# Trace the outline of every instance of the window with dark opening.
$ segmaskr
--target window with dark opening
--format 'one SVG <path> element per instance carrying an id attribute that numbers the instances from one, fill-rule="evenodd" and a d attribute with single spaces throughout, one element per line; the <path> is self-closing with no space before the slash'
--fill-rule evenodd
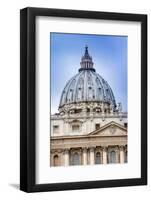
<path id="1" fill-rule="evenodd" d="M 100 124 L 98 122 L 96 125 L 95 123 L 95 128 L 96 130 L 100 129 Z"/>

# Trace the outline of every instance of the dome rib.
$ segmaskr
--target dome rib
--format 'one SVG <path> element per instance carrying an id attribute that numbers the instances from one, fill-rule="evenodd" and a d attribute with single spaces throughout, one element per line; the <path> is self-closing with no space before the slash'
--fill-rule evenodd
<path id="1" fill-rule="evenodd" d="M 74 98 L 75 102 L 79 100 L 77 100 L 77 95 L 76 95 L 78 92 L 79 80 L 81 79 L 84 72 L 82 70 L 79 74 L 75 87 L 74 94 Z M 82 88 L 81 89 L 82 91 Z M 84 91 L 84 88 L 83 89 Z"/>

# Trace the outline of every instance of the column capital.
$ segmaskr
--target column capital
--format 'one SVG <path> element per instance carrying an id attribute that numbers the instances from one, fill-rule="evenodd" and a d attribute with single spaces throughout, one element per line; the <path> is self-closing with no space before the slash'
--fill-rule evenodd
<path id="1" fill-rule="evenodd" d="M 89 147 L 90 151 L 95 151 L 93 150 L 97 147 L 90 147 L 90 149 Z"/>
<path id="2" fill-rule="evenodd" d="M 64 151 L 64 153 L 69 153 L 69 148 L 65 148 Z"/>
<path id="3" fill-rule="evenodd" d="M 123 146 L 125 145 L 120 145 L 119 148 L 122 152 L 123 151 L 125 147 Z"/>
<path id="4" fill-rule="evenodd" d="M 85 152 L 87 152 L 88 148 L 86 147 L 82 147 L 82 151 Z"/>
<path id="5" fill-rule="evenodd" d="M 102 149 L 103 151 L 107 151 L 108 149 L 108 147 L 107 146 L 103 146 Z"/>

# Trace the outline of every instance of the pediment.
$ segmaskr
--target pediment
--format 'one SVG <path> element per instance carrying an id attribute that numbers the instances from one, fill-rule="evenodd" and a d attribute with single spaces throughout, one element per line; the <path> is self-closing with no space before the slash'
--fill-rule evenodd
<path id="1" fill-rule="evenodd" d="M 111 122 L 107 124 L 101 127 L 101 128 L 90 133 L 87 135 L 98 135 L 102 136 L 100 135 L 105 136 L 112 136 L 116 135 L 114 136 L 123 135 L 127 135 L 127 128 L 126 128 L 122 125 L 115 122 Z"/>

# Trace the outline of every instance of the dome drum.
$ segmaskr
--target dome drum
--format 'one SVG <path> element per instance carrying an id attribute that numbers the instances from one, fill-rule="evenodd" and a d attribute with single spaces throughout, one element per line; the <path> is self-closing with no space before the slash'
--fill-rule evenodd
<path id="1" fill-rule="evenodd" d="M 85 112 L 87 116 L 90 113 L 96 113 L 101 114 L 110 113 L 114 113 L 118 111 L 118 110 L 112 108 L 114 107 L 109 104 L 110 103 L 104 102 L 100 103 L 100 102 L 81 102 L 77 103 L 73 103 L 67 104 L 66 105 L 59 108 L 59 111 L 61 115 L 69 114 L 70 115 L 76 114 L 81 113 L 79 114 L 83 113 L 84 114 Z"/>

